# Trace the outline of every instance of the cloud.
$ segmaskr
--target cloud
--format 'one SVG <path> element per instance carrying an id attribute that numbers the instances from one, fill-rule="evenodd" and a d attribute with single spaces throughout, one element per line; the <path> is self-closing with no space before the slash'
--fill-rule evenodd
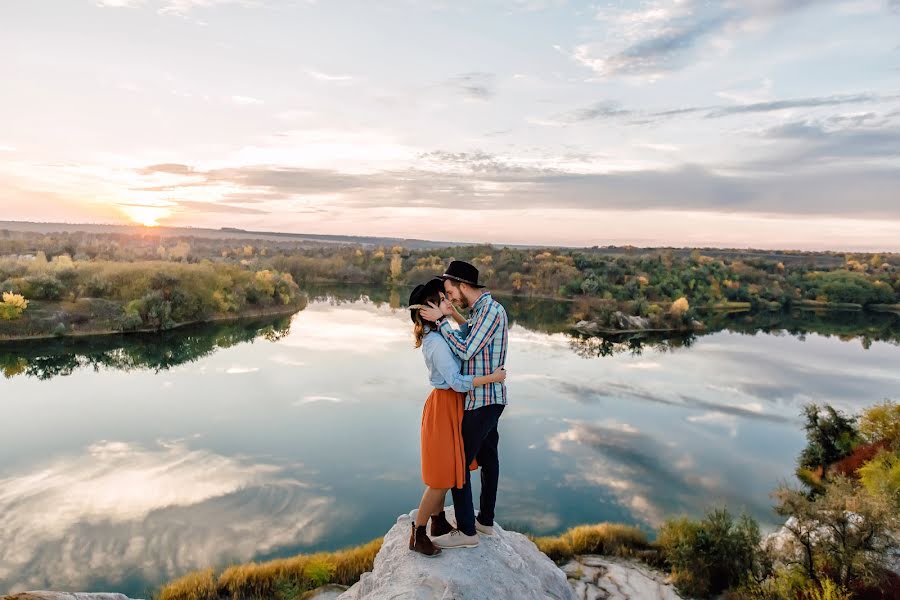
<path id="1" fill-rule="evenodd" d="M 459 90 L 466 98 L 474 100 L 488 100 L 493 94 L 494 74 L 482 72 L 470 72 L 455 76 L 449 80 L 448 84 Z"/>
<path id="2" fill-rule="evenodd" d="M 587 107 L 574 111 L 571 115 L 571 119 L 576 122 L 585 121 L 601 118 L 605 118 L 626 116 L 632 114 L 632 111 L 624 109 L 617 103 L 612 101 L 601 101 Z"/>
<path id="3" fill-rule="evenodd" d="M 159 173 L 181 175 L 189 175 L 194 172 L 192 168 L 184 164 L 170 163 L 163 164 L 156 164 L 145 167 L 138 170 L 138 173 L 145 175 L 149 175 Z"/>
<path id="4" fill-rule="evenodd" d="M 653 123 L 661 119 L 671 118 L 699 114 L 705 118 L 711 119 L 748 114 L 768 113 L 794 109 L 827 107 L 858 104 L 891 102 L 897 100 L 899 96 L 880 96 L 875 94 L 866 93 L 862 94 L 822 96 L 738 104 L 685 107 L 652 111 L 643 111 L 623 108 L 618 102 L 607 100 L 561 114 L 536 124 L 563 125 L 599 119 L 611 119 L 633 117 L 632 124 L 642 124 Z"/>
<path id="5" fill-rule="evenodd" d="M 843 215 L 851 205 L 855 216 L 900 217 L 896 194 L 900 181 L 900 171 L 894 168 L 844 165 L 840 170 L 787 173 L 771 168 L 781 161 L 745 163 L 747 174 L 721 174 L 703 167 L 688 165 L 676 169 L 597 173 L 570 172 L 550 165 L 516 163 L 484 152 L 456 153 L 436 151 L 422 155 L 423 167 L 364 174 L 345 173 L 333 170 L 277 167 L 262 165 L 202 171 L 191 169 L 192 179 L 185 186 L 225 186 L 241 193 L 280 196 L 329 195 L 330 205 L 357 208 L 394 207 L 421 207 L 469 209 L 517 209 L 546 206 L 579 209 L 658 209 L 785 214 Z M 862 154 L 865 137 L 843 136 L 835 139 L 824 149 L 819 149 L 819 163 Z M 178 201 L 179 205 L 205 211 L 228 212 L 223 204 Z M 882 137 L 885 149 L 892 143 L 888 134 L 873 134 Z M 761 169 L 775 170 L 773 174 L 759 173 Z M 177 183 L 166 187 L 177 193 Z M 254 211 L 245 207 L 240 212 Z"/>
<path id="6" fill-rule="evenodd" d="M 96 0 L 96 5 L 100 7 L 122 8 L 127 7 L 136 7 L 144 4 L 147 0 Z"/>
<path id="7" fill-rule="evenodd" d="M 746 30 L 757 30 L 786 15 L 812 5 L 813 0 L 765 0 L 746 2 L 734 0 L 710 3 L 697 0 L 655 0 L 641 3 L 639 8 L 616 9 L 602 8 L 598 11 L 596 19 L 607 26 L 608 38 L 601 43 L 589 43 L 576 46 L 571 55 L 574 60 L 592 70 L 600 78 L 627 76 L 653 79 L 684 67 L 690 63 L 692 52 L 719 35 L 734 36 Z"/>
<path id="8" fill-rule="evenodd" d="M 262 5 L 264 0 L 95 0 L 97 6 L 115 8 L 137 8 L 145 5 L 151 1 L 158 5 L 157 13 L 163 15 L 170 15 L 184 17 L 193 10 L 199 8 L 208 8 L 223 5 L 234 5 L 246 7 L 254 7 Z"/>
<path id="9" fill-rule="evenodd" d="M 822 121 L 799 121 L 789 122 L 766 130 L 761 134 L 764 138 L 788 142 L 792 145 L 778 156 L 758 160 L 753 163 L 761 167 L 773 167 L 787 163 L 794 166 L 827 164 L 840 162 L 846 165 L 849 161 L 889 161 L 900 158 L 900 126 L 891 126 L 880 123 L 870 126 L 864 124 L 872 117 L 863 116 L 856 118 Z"/>
<path id="10" fill-rule="evenodd" d="M 880 100 L 878 96 L 871 94 L 803 98 L 791 100 L 785 100 L 719 107 L 710 109 L 706 116 L 710 118 L 714 118 L 737 114 L 770 112 L 798 108 L 812 108 L 826 106 L 834 106 L 873 102 Z M 894 96 L 886 99 L 893 100 Z"/>
<path id="11" fill-rule="evenodd" d="M 697 44 L 699 40 L 721 29 L 729 19 L 723 15 L 699 22 L 673 27 L 657 35 L 636 42 L 618 53 L 601 58 L 594 58 L 590 46 L 583 45 L 576 48 L 573 58 L 594 70 L 600 77 L 608 77 L 618 75 L 655 75 L 665 71 L 673 70 L 682 66 L 680 59 L 685 52 Z"/>
<path id="12" fill-rule="evenodd" d="M 251 105 L 255 105 L 264 104 L 263 100 L 247 96 L 235 95 L 230 98 L 235 104 L 245 106 Z"/>
<path id="13" fill-rule="evenodd" d="M 190 212 L 224 213 L 237 214 L 268 214 L 270 211 L 247 207 L 224 204 L 220 204 L 216 202 L 190 201 L 186 200 L 175 200 L 174 203 L 180 208 Z"/>
<path id="14" fill-rule="evenodd" d="M 317 80 L 331 82 L 346 82 L 351 81 L 355 78 L 349 75 L 339 75 L 329 74 L 307 68 L 304 73 Z"/>

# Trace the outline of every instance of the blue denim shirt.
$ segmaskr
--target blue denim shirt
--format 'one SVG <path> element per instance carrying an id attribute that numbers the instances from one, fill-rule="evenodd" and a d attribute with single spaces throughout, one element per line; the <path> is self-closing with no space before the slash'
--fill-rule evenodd
<path id="1" fill-rule="evenodd" d="M 467 392 L 473 389 L 473 383 L 474 375 L 461 375 L 461 360 L 454 355 L 447 342 L 439 332 L 431 331 L 424 336 L 422 343 L 422 350 L 426 365 L 429 371 L 430 384 L 436 389 L 452 389 L 458 392 Z"/>

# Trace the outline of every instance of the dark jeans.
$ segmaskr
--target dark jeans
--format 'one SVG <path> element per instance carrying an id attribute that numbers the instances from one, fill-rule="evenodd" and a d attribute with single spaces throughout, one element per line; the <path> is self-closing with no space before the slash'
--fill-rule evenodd
<path id="1" fill-rule="evenodd" d="M 505 405 L 488 405 L 482 408 L 464 411 L 462 430 L 466 460 L 466 470 L 465 483 L 462 488 L 452 488 L 452 494 L 458 530 L 468 535 L 476 535 L 475 519 L 470 476 L 468 466 L 473 459 L 477 459 L 481 472 L 481 489 L 479 521 L 485 525 L 493 525 L 499 474 L 498 441 L 499 443 L 498 422 Z"/>

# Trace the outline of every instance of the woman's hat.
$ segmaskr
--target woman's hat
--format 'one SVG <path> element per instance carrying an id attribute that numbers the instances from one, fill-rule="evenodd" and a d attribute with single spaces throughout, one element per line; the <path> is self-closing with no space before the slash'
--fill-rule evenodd
<path id="1" fill-rule="evenodd" d="M 424 284 L 417 285 L 410 294 L 409 301 L 411 319 L 414 323 L 416 314 L 418 307 L 425 304 L 427 297 L 434 296 L 443 291 L 443 281 L 440 277 L 435 277 Z"/>
<path id="2" fill-rule="evenodd" d="M 478 269 L 472 264 L 462 261 L 452 261 L 443 275 L 438 277 L 443 280 L 450 279 L 456 281 L 466 283 L 476 288 L 483 288 L 486 286 L 478 284 L 479 273 Z"/>

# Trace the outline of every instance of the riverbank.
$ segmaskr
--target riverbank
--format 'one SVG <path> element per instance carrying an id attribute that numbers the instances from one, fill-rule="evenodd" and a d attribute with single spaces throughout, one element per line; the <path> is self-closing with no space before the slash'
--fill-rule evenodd
<path id="1" fill-rule="evenodd" d="M 32 301 L 28 317 L 20 317 L 21 321 L 5 322 L 0 330 L 0 344 L 59 338 L 81 338 L 102 336 L 156 333 L 163 330 L 156 328 L 145 327 L 129 329 L 122 329 L 109 316 L 99 321 L 103 326 L 89 324 L 85 325 L 82 319 L 84 313 L 78 310 L 67 312 L 66 308 L 79 303 L 42 301 Z M 178 322 L 166 327 L 166 331 L 193 325 L 235 321 L 263 317 L 291 315 L 305 308 L 307 302 L 304 296 L 300 296 L 291 304 L 254 308 L 247 308 L 238 313 L 222 313 L 212 315 L 208 318 Z M 39 333 L 10 334 L 4 331 L 17 325 L 23 328 L 36 325 L 50 326 L 47 321 L 33 318 L 34 313 L 56 317 L 52 322 L 52 326 L 56 329 Z M 66 316 L 75 321 L 79 321 L 64 329 L 57 328 L 59 322 L 66 326 Z M 86 298 L 80 300 L 89 302 L 96 299 Z M 124 307 L 120 305 L 120 309 L 124 312 Z"/>
<path id="2" fill-rule="evenodd" d="M 384 537 L 356 547 L 334 552 L 327 552 L 276 559 L 260 563 L 254 562 L 230 566 L 218 572 L 212 568 L 189 573 L 164 585 L 154 596 L 154 600 L 200 600 L 250 598 L 282 598 L 286 600 L 301 600 L 316 589 L 329 584 L 349 586 L 357 583 L 362 575 L 373 570 L 376 558 L 384 542 Z M 635 527 L 619 524 L 603 523 L 572 528 L 558 536 L 544 537 L 528 536 L 540 550 L 558 565 L 562 565 L 581 555 L 594 554 L 624 557 L 642 557 L 651 562 L 659 558 L 659 550 L 649 542 L 645 533 Z"/>

